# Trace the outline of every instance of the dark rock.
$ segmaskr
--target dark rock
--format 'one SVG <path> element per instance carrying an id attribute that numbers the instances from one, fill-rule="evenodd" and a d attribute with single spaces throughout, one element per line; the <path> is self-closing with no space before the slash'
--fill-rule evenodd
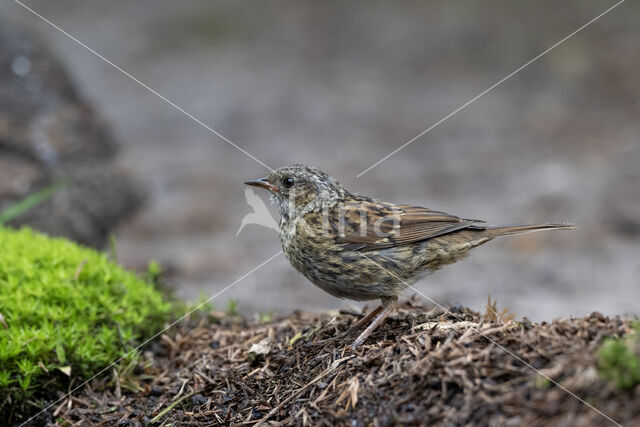
<path id="1" fill-rule="evenodd" d="M 2 22 L 0 26 L 0 104 L 0 211 L 41 189 L 59 183 L 63 184 L 50 199 L 10 222 L 14 226 L 28 225 L 52 235 L 63 236 L 94 247 L 100 247 L 105 244 L 109 233 L 116 224 L 131 214 L 142 204 L 143 193 L 139 185 L 123 171 L 117 169 L 113 162 L 117 149 L 117 145 L 101 118 L 78 92 L 65 69 L 40 42 Z"/>
<path id="2" fill-rule="evenodd" d="M 197 394 L 193 396 L 192 395 L 191 399 L 194 406 L 199 406 L 204 404 L 209 400 L 200 394 Z"/>
<path id="3" fill-rule="evenodd" d="M 259 409 L 256 407 L 255 406 L 252 410 L 251 415 L 251 420 L 255 420 L 260 419 L 263 417 L 263 412 Z"/>

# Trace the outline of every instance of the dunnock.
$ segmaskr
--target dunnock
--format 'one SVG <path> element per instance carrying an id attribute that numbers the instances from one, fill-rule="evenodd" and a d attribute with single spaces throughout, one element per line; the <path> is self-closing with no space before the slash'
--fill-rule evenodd
<path id="1" fill-rule="evenodd" d="M 269 190 L 271 202 L 278 208 L 281 216 L 279 233 L 284 253 L 294 267 L 316 285 L 332 295 L 359 301 L 381 299 L 381 305 L 355 324 L 351 331 L 357 330 L 376 317 L 353 343 L 354 347 L 362 343 L 395 307 L 399 294 L 423 275 L 455 262 L 466 256 L 469 250 L 500 236 L 549 229 L 576 229 L 572 224 L 554 224 L 487 226 L 482 220 L 466 219 L 421 207 L 386 202 L 349 192 L 336 180 L 317 168 L 298 164 L 274 170 L 265 178 L 244 183 Z"/>

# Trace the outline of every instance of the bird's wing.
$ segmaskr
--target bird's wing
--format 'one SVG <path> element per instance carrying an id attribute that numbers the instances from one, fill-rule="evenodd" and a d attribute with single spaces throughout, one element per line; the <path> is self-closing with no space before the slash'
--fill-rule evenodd
<path id="1" fill-rule="evenodd" d="M 484 221 L 462 218 L 442 212 L 436 211 L 422 207 L 406 205 L 399 205 L 383 202 L 366 200 L 348 204 L 342 208 L 343 214 L 342 224 L 339 223 L 336 230 L 338 234 L 337 243 L 343 245 L 345 249 L 365 251 L 383 249 L 428 239 L 465 228 L 485 228 L 480 224 Z"/>

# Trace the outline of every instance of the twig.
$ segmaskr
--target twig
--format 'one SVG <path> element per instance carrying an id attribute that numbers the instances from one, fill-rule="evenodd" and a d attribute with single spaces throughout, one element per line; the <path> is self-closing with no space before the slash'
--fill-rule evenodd
<path id="1" fill-rule="evenodd" d="M 185 379 L 182 384 L 181 388 L 176 396 L 176 400 L 166 408 L 162 411 L 150 421 L 150 424 L 153 424 L 157 422 L 175 407 L 185 400 L 197 394 L 202 392 L 205 388 L 198 389 L 195 391 L 184 396 L 180 398 L 178 397 L 182 395 L 185 385 L 189 381 Z"/>
<path id="2" fill-rule="evenodd" d="M 78 280 L 81 273 L 83 269 L 87 262 L 87 259 L 83 259 L 78 266 L 75 272 L 74 276 L 74 280 Z"/>
<path id="3" fill-rule="evenodd" d="M 334 361 L 329 368 L 322 373 L 317 376 L 301 388 L 292 394 L 287 398 L 281 402 L 274 408 L 264 417 L 258 421 L 257 426 L 261 425 L 288 403 L 292 400 L 297 397 L 306 390 L 312 385 L 319 381 L 331 372 L 335 371 L 342 362 L 346 361 L 355 357 L 355 355 L 351 355 Z"/>
<path id="4" fill-rule="evenodd" d="M 339 314 L 344 315 L 348 315 L 360 318 L 364 317 L 364 314 L 349 310 L 344 309 L 340 309 L 339 312 Z"/>
<path id="5" fill-rule="evenodd" d="M 113 374 L 115 383 L 115 395 L 119 400 L 122 396 L 121 391 L 121 386 L 119 376 L 116 368 L 115 367 L 111 370 L 113 370 Z"/>
<path id="6" fill-rule="evenodd" d="M 54 410 L 53 415 L 53 417 L 57 417 L 60 413 L 63 408 L 64 408 L 65 404 L 67 404 L 67 400 L 66 399 Z"/>

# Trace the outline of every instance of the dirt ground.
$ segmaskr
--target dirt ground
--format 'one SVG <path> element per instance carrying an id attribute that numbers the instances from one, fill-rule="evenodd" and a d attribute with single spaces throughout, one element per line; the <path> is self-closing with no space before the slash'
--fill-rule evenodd
<path id="1" fill-rule="evenodd" d="M 287 318 L 248 321 L 219 314 L 189 322 L 156 342 L 144 352 L 145 368 L 115 382 L 113 376 L 97 380 L 70 399 L 66 399 L 34 421 L 38 425 L 55 420 L 57 425 L 141 425 L 154 424 L 188 426 L 281 424 L 290 425 L 561 425 L 584 426 L 621 424 L 627 426 L 640 425 L 640 391 L 618 392 L 598 376 L 596 351 L 605 336 L 619 336 L 629 332 L 629 321 L 593 313 L 588 316 L 537 324 L 526 321 L 502 323 L 489 314 L 482 315 L 465 308 L 451 306 L 450 311 L 420 305 L 411 299 L 357 350 L 351 350 L 351 340 L 339 337 L 362 314 L 342 313 L 315 315 L 297 312 Z M 127 391 L 136 386 L 141 392 Z"/>

